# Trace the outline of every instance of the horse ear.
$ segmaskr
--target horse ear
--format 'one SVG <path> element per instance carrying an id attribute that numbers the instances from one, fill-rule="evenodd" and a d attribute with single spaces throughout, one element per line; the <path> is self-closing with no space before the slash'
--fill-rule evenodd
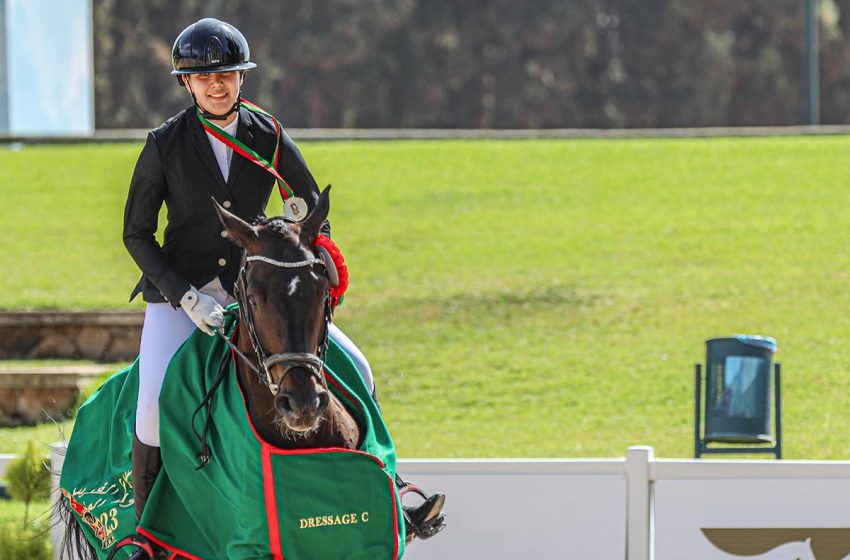
<path id="1" fill-rule="evenodd" d="M 255 227 L 224 208 L 213 198 L 214 207 L 219 219 L 223 225 L 228 234 L 227 236 L 235 243 L 245 249 L 252 241 L 257 239 L 257 231 Z"/>
<path id="2" fill-rule="evenodd" d="M 321 231 L 321 229 L 327 219 L 329 212 L 329 192 L 331 187 L 329 184 L 320 194 L 315 206 L 313 209 L 301 224 L 301 232 L 300 237 L 303 244 L 309 247 L 315 246 L 315 241 Z"/>

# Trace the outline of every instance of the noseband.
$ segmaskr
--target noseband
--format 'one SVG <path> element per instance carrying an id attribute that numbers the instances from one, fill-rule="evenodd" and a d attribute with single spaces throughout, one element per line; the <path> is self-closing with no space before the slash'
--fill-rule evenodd
<path id="1" fill-rule="evenodd" d="M 325 328 L 321 343 L 316 353 L 304 352 L 283 352 L 269 355 L 262 347 L 257 335 L 250 304 L 247 300 L 246 278 L 248 262 L 260 262 L 281 268 L 292 269 L 319 265 L 323 267 L 327 276 L 327 264 L 320 258 L 309 258 L 301 261 L 291 262 L 280 261 L 259 255 L 245 256 L 235 286 L 235 294 L 240 306 L 252 346 L 259 362 L 259 368 L 240 352 L 238 353 L 258 375 L 261 383 L 267 386 L 273 395 L 277 394 L 287 375 L 295 368 L 303 368 L 324 387 L 327 388 L 323 373 L 324 359 L 328 343 L 328 329 L 332 316 L 332 308 L 329 291 L 326 290 L 324 302 L 325 306 Z M 275 382 L 270 370 L 274 365 L 284 365 L 284 372 L 279 381 Z"/>

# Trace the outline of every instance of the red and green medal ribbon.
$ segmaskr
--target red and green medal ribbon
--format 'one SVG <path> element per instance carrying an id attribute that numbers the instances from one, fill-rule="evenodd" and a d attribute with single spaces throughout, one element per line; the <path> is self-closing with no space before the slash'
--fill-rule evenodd
<path id="1" fill-rule="evenodd" d="M 263 168 L 275 177 L 282 198 L 286 207 L 286 200 L 294 196 L 293 190 L 277 170 L 279 158 L 280 136 L 281 125 L 275 117 L 261 108 L 242 99 L 239 105 L 250 111 L 267 116 L 274 122 L 276 134 L 276 144 L 271 163 L 245 144 L 205 118 L 198 107 L 197 114 L 204 130 L 253 163 Z M 335 308 L 343 300 L 345 292 L 348 286 L 348 271 L 341 253 L 334 243 L 327 236 L 320 236 L 317 240 L 317 245 L 324 247 L 329 253 L 337 270 L 339 281 L 337 285 L 332 288 L 331 295 L 332 304 Z"/>
<path id="2" fill-rule="evenodd" d="M 280 136 L 281 125 L 275 117 L 261 108 L 249 102 L 242 100 L 239 105 L 250 111 L 267 116 L 274 122 L 276 137 L 275 150 L 270 162 L 244 143 L 204 117 L 201 111 L 197 108 L 197 114 L 204 130 L 248 160 L 266 170 L 275 177 L 281 197 L 285 201 L 294 195 L 292 189 L 277 170 L 279 158 Z"/>

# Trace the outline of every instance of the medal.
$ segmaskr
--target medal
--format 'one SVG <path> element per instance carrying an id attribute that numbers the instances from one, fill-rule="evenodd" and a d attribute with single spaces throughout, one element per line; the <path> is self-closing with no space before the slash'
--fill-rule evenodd
<path id="1" fill-rule="evenodd" d="M 306 218 L 308 211 L 307 205 L 304 199 L 299 197 L 290 197 L 285 200 L 284 207 L 284 217 L 299 222 Z"/>

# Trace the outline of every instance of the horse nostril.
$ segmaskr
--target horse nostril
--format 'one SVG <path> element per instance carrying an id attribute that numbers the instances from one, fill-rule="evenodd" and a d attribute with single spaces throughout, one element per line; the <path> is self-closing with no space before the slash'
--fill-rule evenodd
<path id="1" fill-rule="evenodd" d="M 316 411 L 317 414 L 322 414 L 327 408 L 329 404 L 329 397 L 327 393 L 323 392 L 317 396 L 317 400 Z"/>
<path id="2" fill-rule="evenodd" d="M 294 411 L 289 397 L 284 394 L 279 394 L 275 400 L 275 406 L 280 412 L 290 414 Z"/>

